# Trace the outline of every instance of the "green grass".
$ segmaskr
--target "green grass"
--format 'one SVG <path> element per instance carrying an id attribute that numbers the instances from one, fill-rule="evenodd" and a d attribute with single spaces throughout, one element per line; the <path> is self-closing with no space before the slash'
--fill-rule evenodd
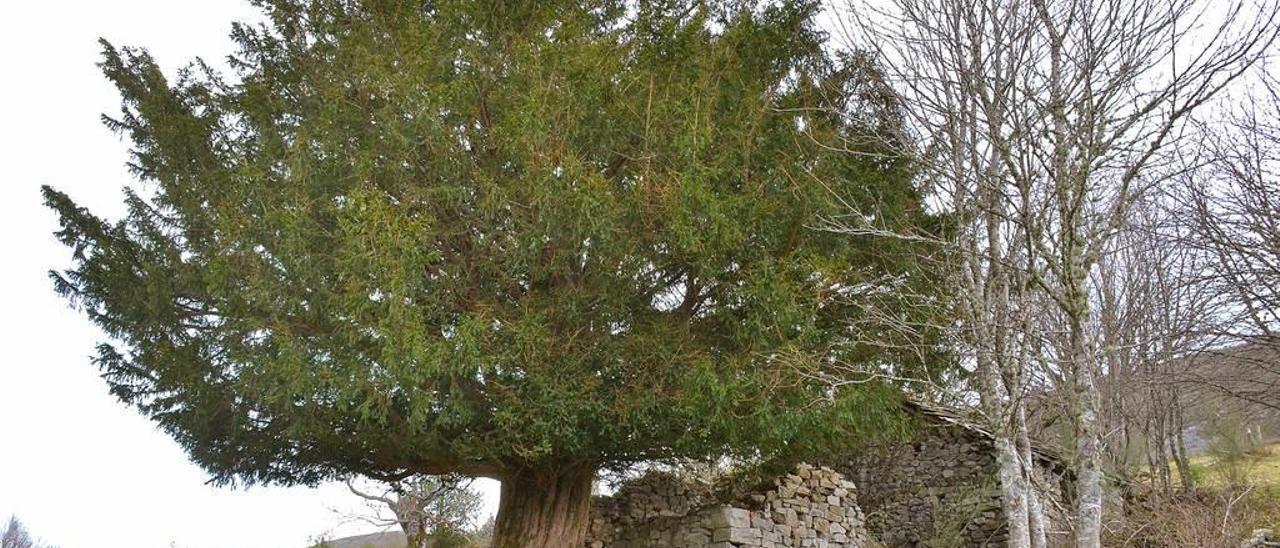
<path id="1" fill-rule="evenodd" d="M 1233 482 L 1237 483 L 1243 480 L 1243 484 L 1280 492 L 1280 442 L 1273 442 L 1248 452 L 1236 459 L 1226 459 L 1213 455 L 1204 455 L 1196 457 L 1191 460 L 1192 475 L 1202 487 L 1221 487 Z"/>

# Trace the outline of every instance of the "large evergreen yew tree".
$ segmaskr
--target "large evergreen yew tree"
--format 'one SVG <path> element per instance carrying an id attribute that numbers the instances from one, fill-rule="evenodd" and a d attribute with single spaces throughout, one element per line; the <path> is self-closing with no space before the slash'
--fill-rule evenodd
<path id="1" fill-rule="evenodd" d="M 884 428 L 893 391 L 868 383 L 838 392 L 810 379 L 834 360 L 887 360 L 848 341 L 849 295 L 905 279 L 902 249 L 811 229 L 823 216 L 846 214 L 848 204 L 875 205 L 887 227 L 920 221 L 919 202 L 903 160 L 834 146 L 893 124 L 893 111 L 866 65 L 826 54 L 812 20 L 817 2 L 342 0 L 263 0 L 265 24 L 235 27 L 234 74 L 222 75 L 196 62 L 171 82 L 144 51 L 104 45 L 103 69 L 123 95 L 124 111 L 106 122 L 133 142 L 132 168 L 143 184 L 126 195 L 126 218 L 108 223 L 50 188 L 44 197 L 62 218 L 59 238 L 74 250 L 74 266 L 53 275 L 58 289 L 111 336 L 95 358 L 113 393 L 157 422 L 220 482 L 310 483 L 355 474 L 387 479 L 448 472 L 497 478 L 503 483 L 495 543 L 502 548 L 581 545 L 594 475 L 601 469 L 654 459 L 732 455 L 766 457 Z"/>

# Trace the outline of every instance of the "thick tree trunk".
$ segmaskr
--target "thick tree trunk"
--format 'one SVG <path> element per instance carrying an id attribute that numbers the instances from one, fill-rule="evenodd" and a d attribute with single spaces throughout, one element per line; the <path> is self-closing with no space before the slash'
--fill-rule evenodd
<path id="1" fill-rule="evenodd" d="M 578 465 L 555 468 L 524 469 L 511 472 L 502 478 L 499 509 L 496 517 L 493 544 L 494 548 L 576 548 L 584 546 L 588 530 L 591 493 L 596 470 L 591 466 Z"/>

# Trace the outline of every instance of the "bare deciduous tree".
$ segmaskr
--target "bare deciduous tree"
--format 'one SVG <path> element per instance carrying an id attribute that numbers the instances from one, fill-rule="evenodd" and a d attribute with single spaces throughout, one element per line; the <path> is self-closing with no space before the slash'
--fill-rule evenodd
<path id="1" fill-rule="evenodd" d="M 1187 424 L 1184 407 L 1193 395 L 1186 383 L 1185 358 L 1213 344 L 1220 320 L 1221 300 L 1214 290 L 1201 282 L 1201 274 L 1210 264 L 1209 257 L 1180 243 L 1187 230 L 1178 224 L 1168 195 L 1154 193 L 1133 207 L 1129 221 L 1104 247 L 1092 275 L 1097 343 L 1101 354 L 1100 399 L 1100 431 L 1108 442 L 1103 462 L 1108 471 L 1128 480 L 1130 470 L 1148 469 L 1156 493 L 1173 494 L 1172 471 L 1176 462 L 1180 489 L 1188 493 L 1193 487 L 1184 435 Z"/>
<path id="2" fill-rule="evenodd" d="M 1077 547 L 1099 547 L 1103 504 L 1098 374 L 1104 369 L 1093 327 L 1095 316 L 1091 275 L 1111 239 L 1127 224 L 1133 204 L 1177 171 L 1170 153 L 1190 115 L 1249 69 L 1277 36 L 1277 6 L 1186 0 L 892 0 L 855 6 L 842 22 L 853 47 L 874 49 L 902 100 L 921 148 L 922 173 L 934 187 L 940 205 L 952 212 L 962 227 L 951 242 L 960 257 L 955 280 L 962 340 L 975 369 L 983 409 L 996 435 L 1004 508 L 1009 519 L 1010 546 L 1043 546 L 1045 542 L 1019 441 L 1024 435 L 1022 398 L 1032 378 L 1030 358 L 1041 358 L 1051 388 L 1064 399 L 1073 428 L 1071 465 L 1076 479 L 1073 526 Z M 879 227 L 850 226 L 849 232 L 876 231 Z M 1042 301 L 1052 304 L 1049 311 L 1034 308 Z M 1039 342 L 1049 325 L 1048 345 Z"/>
<path id="3" fill-rule="evenodd" d="M 33 538 L 26 528 L 16 516 L 11 516 L 6 524 L 0 530 L 0 548 L 55 548 L 40 542 Z"/>
<path id="4" fill-rule="evenodd" d="M 35 548 L 35 542 L 22 524 L 15 516 L 11 516 L 5 528 L 0 535 L 0 548 Z"/>
<path id="5" fill-rule="evenodd" d="M 482 494 L 470 488 L 470 479 L 451 476 L 415 476 L 405 480 L 393 483 L 378 491 L 359 488 L 351 481 L 347 482 L 348 490 L 370 503 L 370 512 L 356 518 L 382 527 L 397 526 L 403 530 L 411 548 L 425 548 L 438 545 L 444 537 L 463 537 L 473 525 L 482 502 Z"/>
<path id="6" fill-rule="evenodd" d="M 1241 370 L 1231 378 L 1198 378 L 1224 393 L 1280 411 L 1280 183 L 1276 171 L 1280 157 L 1280 81 L 1264 75 L 1258 87 L 1222 119 L 1226 122 L 1208 129 L 1208 168 L 1188 174 L 1182 187 L 1190 234 L 1185 241 L 1216 260 L 1204 273 L 1206 286 L 1227 299 L 1229 317 L 1221 334 L 1229 341 L 1249 345 L 1216 355 Z"/>

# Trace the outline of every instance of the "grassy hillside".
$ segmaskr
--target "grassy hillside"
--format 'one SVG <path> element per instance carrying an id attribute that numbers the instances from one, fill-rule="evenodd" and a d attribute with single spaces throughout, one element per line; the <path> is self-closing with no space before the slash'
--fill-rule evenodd
<path id="1" fill-rule="evenodd" d="M 406 548 L 407 543 L 405 535 L 399 531 L 382 532 L 348 537 L 332 540 L 327 540 L 310 548 Z"/>
<path id="2" fill-rule="evenodd" d="M 403 532 L 396 530 L 355 536 L 323 541 L 309 548 L 407 548 L 407 540 Z M 431 547 L 448 548 L 481 548 L 490 546 L 490 539 L 487 533 L 477 532 L 466 535 L 450 535 L 443 538 L 435 538 L 427 540 L 427 545 Z"/>
<path id="3" fill-rule="evenodd" d="M 1236 456 L 1227 456 L 1207 454 L 1192 458 L 1191 463 L 1192 474 L 1202 487 L 1212 488 L 1243 487 L 1252 486 L 1256 489 L 1265 489 L 1273 492 L 1276 496 L 1280 496 L 1280 442 L 1274 442 Z"/>

